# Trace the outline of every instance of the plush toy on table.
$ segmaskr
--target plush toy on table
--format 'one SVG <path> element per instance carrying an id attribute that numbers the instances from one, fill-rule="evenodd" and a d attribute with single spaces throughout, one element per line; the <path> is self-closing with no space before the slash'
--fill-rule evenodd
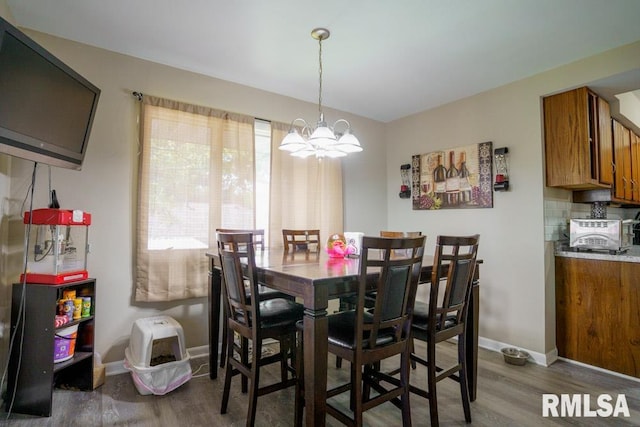
<path id="1" fill-rule="evenodd" d="M 333 258 L 342 258 L 355 252 L 353 246 L 348 246 L 345 237 L 341 234 L 337 233 L 330 236 L 327 241 L 326 250 L 329 256 Z"/>

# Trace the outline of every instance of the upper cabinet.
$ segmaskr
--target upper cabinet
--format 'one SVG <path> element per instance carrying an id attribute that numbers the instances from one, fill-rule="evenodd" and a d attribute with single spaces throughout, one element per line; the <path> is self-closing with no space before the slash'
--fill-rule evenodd
<path id="1" fill-rule="evenodd" d="M 612 119 L 612 126 L 614 149 L 615 171 L 615 183 L 613 191 L 613 200 L 621 202 L 640 202 L 640 138 L 632 131 L 616 120 Z"/>
<path id="2" fill-rule="evenodd" d="M 590 97 L 596 104 L 598 110 L 592 110 L 597 112 L 597 129 L 593 129 L 592 132 L 598 135 L 599 171 L 599 183 L 610 186 L 614 184 L 614 169 L 615 169 L 611 128 L 611 116 L 609 102 L 592 94 Z"/>
<path id="3" fill-rule="evenodd" d="M 631 156 L 632 168 L 632 190 L 633 200 L 640 203 L 640 136 L 630 131 Z"/>
<path id="4" fill-rule="evenodd" d="M 611 127 L 611 118 L 609 104 L 586 87 L 571 90 L 544 98 L 544 123 L 546 178 L 546 186 L 572 189 L 611 188 L 614 178 L 613 149 Z"/>
<path id="5" fill-rule="evenodd" d="M 612 120 L 612 126 L 615 157 L 615 184 L 613 192 L 614 198 L 620 200 L 632 200 L 633 196 L 633 187 L 631 167 L 631 146 L 630 131 L 616 120 Z"/>

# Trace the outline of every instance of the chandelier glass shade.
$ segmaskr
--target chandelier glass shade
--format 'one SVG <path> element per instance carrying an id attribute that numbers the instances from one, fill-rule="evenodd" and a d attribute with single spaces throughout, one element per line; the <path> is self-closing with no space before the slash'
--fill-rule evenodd
<path id="1" fill-rule="evenodd" d="M 312 38 L 319 40 L 319 90 L 318 107 L 319 119 L 314 129 L 303 118 L 298 118 L 292 121 L 289 131 L 280 144 L 279 149 L 288 152 L 293 156 L 304 158 L 315 155 L 317 158 L 328 157 L 332 158 L 345 156 L 350 153 L 361 152 L 362 148 L 359 141 L 351 131 L 351 127 L 348 121 L 343 119 L 337 120 L 332 126 L 328 126 L 324 119 L 322 108 L 322 41 L 328 38 L 330 34 L 328 30 L 323 28 L 316 28 L 311 32 Z"/>

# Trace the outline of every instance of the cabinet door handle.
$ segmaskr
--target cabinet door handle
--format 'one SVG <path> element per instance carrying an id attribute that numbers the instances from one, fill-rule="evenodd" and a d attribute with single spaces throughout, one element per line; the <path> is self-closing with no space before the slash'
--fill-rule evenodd
<path id="1" fill-rule="evenodd" d="M 624 190 L 626 190 L 627 185 L 627 181 L 626 177 L 622 177 L 623 187 Z"/>
<path id="2" fill-rule="evenodd" d="M 616 172 L 616 164 L 613 162 L 611 162 L 612 169 L 612 173 L 615 174 Z"/>

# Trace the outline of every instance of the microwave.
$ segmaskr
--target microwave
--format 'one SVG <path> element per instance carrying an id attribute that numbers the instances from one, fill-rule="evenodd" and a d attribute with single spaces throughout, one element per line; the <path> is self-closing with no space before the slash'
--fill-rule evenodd
<path id="1" fill-rule="evenodd" d="M 632 246 L 634 234 L 633 230 L 634 224 L 638 221 L 632 220 L 600 219 L 584 218 L 586 219 L 570 219 L 570 247 L 577 249 L 602 250 L 607 250 L 611 252 L 620 252 L 625 251 Z"/>

